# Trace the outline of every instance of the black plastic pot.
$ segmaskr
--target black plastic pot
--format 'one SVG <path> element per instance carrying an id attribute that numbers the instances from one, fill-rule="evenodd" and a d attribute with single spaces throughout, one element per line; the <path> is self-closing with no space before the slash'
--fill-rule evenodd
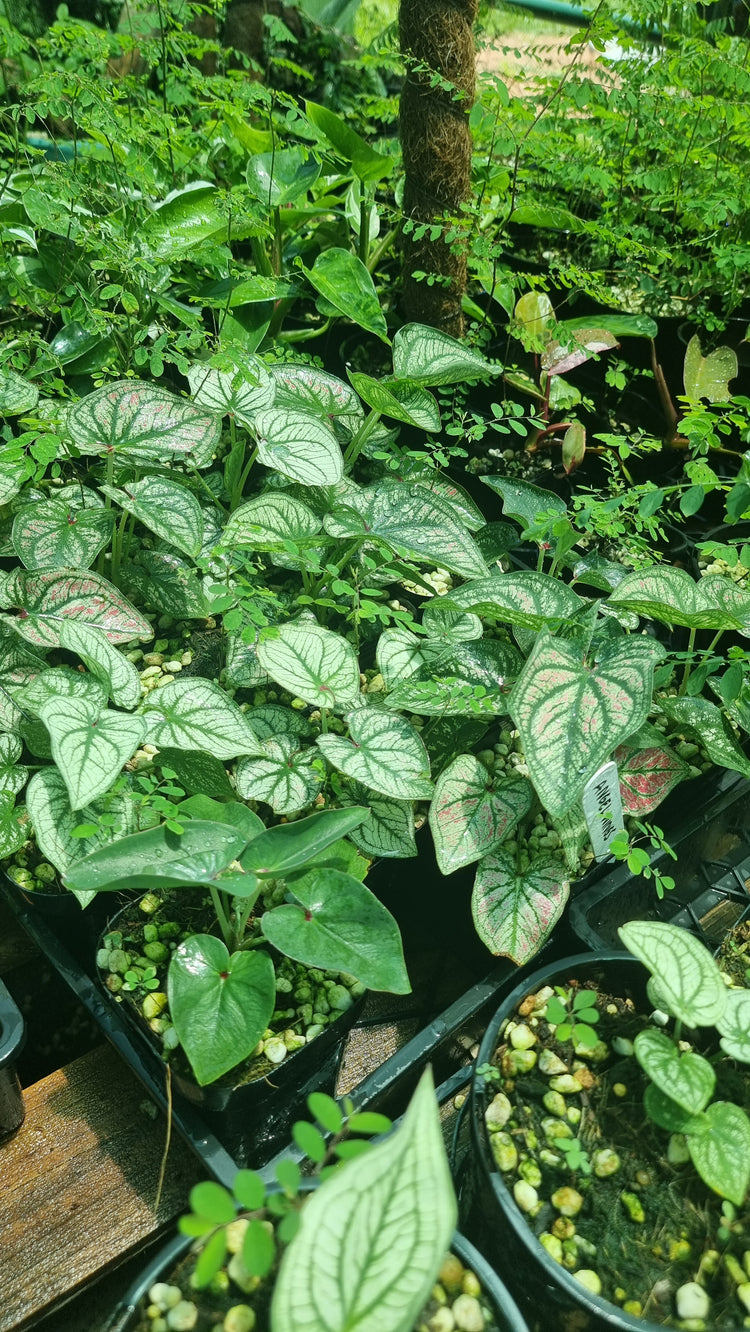
<path id="1" fill-rule="evenodd" d="M 22 1090 L 15 1065 L 24 1043 L 25 1033 L 23 1017 L 4 984 L 0 980 L 0 1141 L 15 1133 L 24 1120 L 25 1113 Z"/>
<path id="2" fill-rule="evenodd" d="M 540 1244 L 507 1187 L 492 1158 L 484 1122 L 484 1108 L 492 1096 L 483 1080 L 475 1076 L 471 1090 L 472 1170 L 468 1215 L 462 1221 L 463 1228 L 483 1249 L 521 1307 L 532 1332 L 549 1332 L 553 1329 L 573 1329 L 577 1332 L 659 1332 L 659 1325 L 623 1312 L 616 1306 L 586 1290 L 567 1270 L 553 1260 Z M 644 967 L 627 953 L 607 952 L 594 957 L 584 953 L 544 967 L 524 979 L 505 998 L 486 1031 L 478 1053 L 477 1064 L 489 1063 L 498 1043 L 498 1031 L 524 997 L 547 984 L 565 984 L 572 978 L 591 981 L 606 980 L 608 990 L 645 1005 L 647 973 Z"/>
<path id="3" fill-rule="evenodd" d="M 37 915 L 48 923 L 56 936 L 90 974 L 95 974 L 94 962 L 96 942 L 103 929 L 109 913 L 117 910 L 122 904 L 122 895 L 100 895 L 86 907 L 82 908 L 75 896 L 65 888 L 57 892 L 31 891 L 24 889 L 4 872 L 0 872 L 0 887 L 11 905 L 23 903 L 29 914 Z"/>
<path id="4" fill-rule="evenodd" d="M 154 1282 L 169 1279 L 169 1274 L 186 1255 L 193 1241 L 188 1237 L 176 1236 L 157 1253 L 113 1311 L 102 1332 L 131 1332 L 135 1326 L 139 1308 Z M 495 1272 L 470 1241 L 457 1231 L 453 1238 L 451 1249 L 461 1261 L 477 1275 L 485 1295 L 493 1307 L 497 1322 L 498 1332 L 528 1332 L 527 1326 L 510 1294 Z"/>
<path id="5" fill-rule="evenodd" d="M 619 865 L 592 884 L 583 885 L 574 895 L 569 910 L 569 925 L 579 942 L 594 950 L 619 948 L 618 927 L 630 919 L 658 919 L 690 929 L 712 949 L 718 948 L 728 930 L 750 914 L 750 898 L 747 885 L 750 880 L 750 782 L 727 772 L 719 790 L 697 814 L 684 820 L 680 830 L 667 836 L 678 857 L 676 862 L 662 852 L 651 861 L 675 880 L 675 888 L 659 900 L 652 882 L 632 875 L 626 864 Z M 685 799 L 689 784 L 672 793 Z"/>

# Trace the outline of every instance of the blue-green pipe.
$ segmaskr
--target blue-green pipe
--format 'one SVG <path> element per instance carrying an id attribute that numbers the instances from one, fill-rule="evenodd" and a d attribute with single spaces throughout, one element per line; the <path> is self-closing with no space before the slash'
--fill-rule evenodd
<path id="1" fill-rule="evenodd" d="M 555 21 L 573 26 L 586 27 L 591 23 L 593 15 L 583 11 L 578 7 L 560 0 L 503 0 L 504 5 L 525 10 Z M 626 15 L 612 15 L 613 22 L 625 32 L 651 42 L 660 41 L 660 34 L 655 28 L 647 29 L 635 20 Z"/>

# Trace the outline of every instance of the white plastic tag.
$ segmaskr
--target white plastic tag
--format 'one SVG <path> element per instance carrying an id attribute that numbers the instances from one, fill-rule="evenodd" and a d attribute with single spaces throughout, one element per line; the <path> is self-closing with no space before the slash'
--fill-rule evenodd
<path id="1" fill-rule="evenodd" d="M 624 831 L 624 822 L 617 767 L 615 761 L 609 761 L 598 770 L 585 786 L 583 794 L 583 811 L 596 860 L 603 860 L 608 856 L 610 843 L 619 832 Z"/>

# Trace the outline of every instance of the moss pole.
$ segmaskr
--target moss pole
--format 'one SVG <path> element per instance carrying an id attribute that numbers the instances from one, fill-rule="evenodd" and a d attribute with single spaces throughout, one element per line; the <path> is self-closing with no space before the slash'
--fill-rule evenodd
<path id="1" fill-rule="evenodd" d="M 466 253 L 460 243 L 446 244 L 446 218 L 455 217 L 470 196 L 472 138 L 468 121 L 475 94 L 475 54 L 472 27 L 478 8 L 478 0 L 400 0 L 399 18 L 400 44 L 408 66 L 400 104 L 400 131 L 405 173 L 403 213 L 416 224 L 417 240 L 413 233 L 403 236 L 403 303 L 405 318 L 437 327 L 454 336 L 461 336 L 463 325 L 461 302 L 466 283 Z M 443 228 L 435 239 L 429 229 L 441 222 Z M 435 279 L 431 284 L 414 276 L 421 272 Z M 419 224 L 427 224 L 428 230 L 420 236 Z"/>

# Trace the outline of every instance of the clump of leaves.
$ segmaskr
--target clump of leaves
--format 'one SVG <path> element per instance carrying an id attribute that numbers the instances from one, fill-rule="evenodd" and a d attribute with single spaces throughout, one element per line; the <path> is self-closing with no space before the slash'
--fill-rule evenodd
<path id="1" fill-rule="evenodd" d="M 583 989 L 573 991 L 557 986 L 555 995 L 547 1003 L 545 1017 L 549 1023 L 556 1026 L 558 1039 L 562 1041 L 572 1040 L 575 1044 L 593 1047 L 599 1038 L 593 1028 L 599 1019 L 596 1003 L 596 991 Z"/>

